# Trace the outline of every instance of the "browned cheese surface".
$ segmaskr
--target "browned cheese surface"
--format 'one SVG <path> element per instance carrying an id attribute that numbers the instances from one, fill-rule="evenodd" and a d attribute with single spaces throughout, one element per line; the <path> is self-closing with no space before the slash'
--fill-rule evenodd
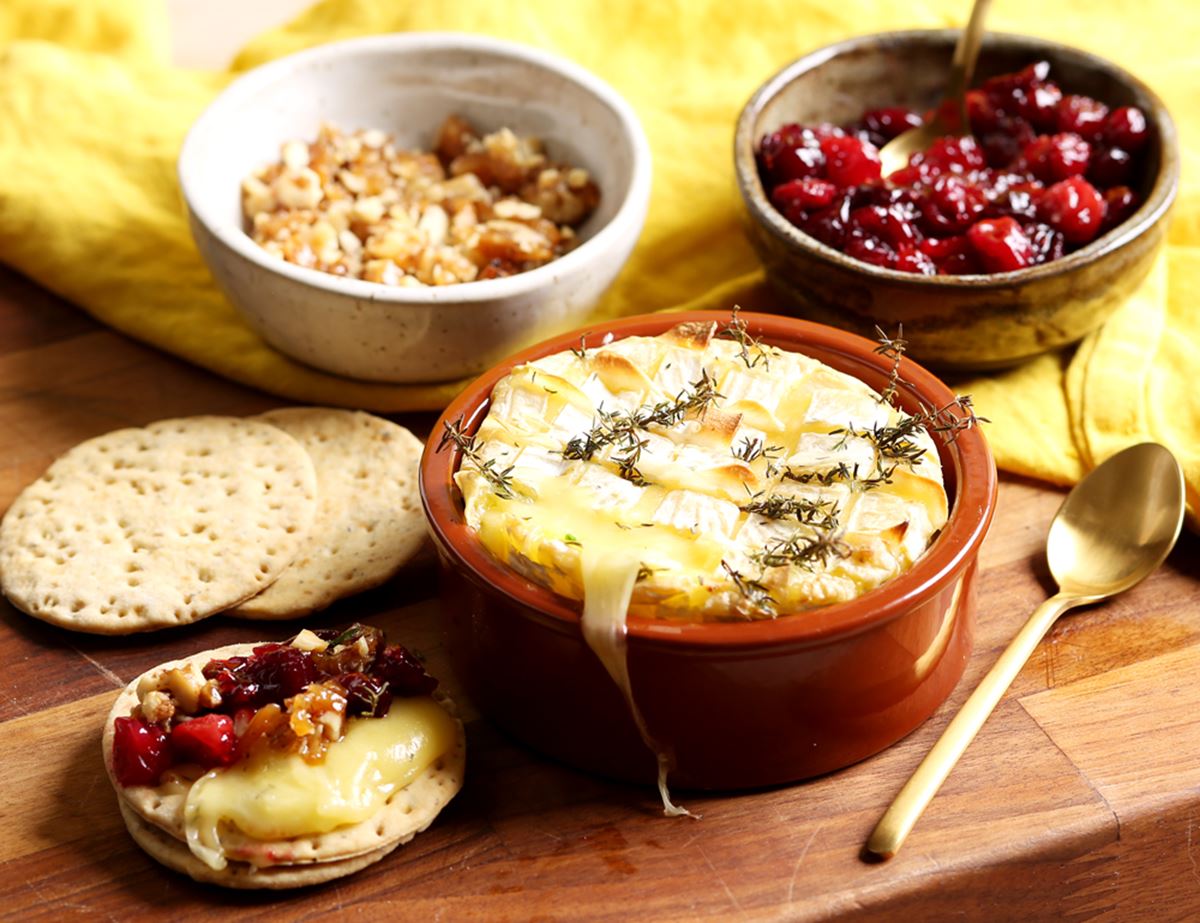
<path id="1" fill-rule="evenodd" d="M 426 563 L 305 623 L 316 627 L 367 619 L 428 656 L 431 669 L 460 702 L 469 738 L 465 789 L 426 833 L 365 872 L 332 884 L 284 895 L 231 893 L 193 883 L 153 863 L 127 835 L 99 757 L 102 721 L 120 686 L 156 663 L 220 645 L 293 633 L 295 623 L 251 624 L 219 616 L 187 627 L 117 639 L 78 635 L 37 622 L 0 601 L 0 916 L 16 919 L 201 920 L 232 912 L 245 919 L 532 920 L 815 920 L 972 919 L 1164 921 L 1200 919 L 1200 540 L 1186 533 L 1166 565 L 1143 585 L 1107 604 L 1064 617 L 1045 640 L 894 861 L 865 864 L 859 850 L 876 820 L 958 706 L 1051 585 L 1040 550 L 1062 492 L 1004 477 L 994 529 L 983 548 L 975 652 L 959 689 L 925 726 L 879 757 L 813 782 L 738 796 L 679 796 L 702 820 L 662 818 L 655 792 L 606 782 L 540 759 L 488 726 L 462 694 L 441 646 L 435 571 Z M 109 331 L 16 275 L 0 269 L 0 510 L 64 449 L 107 430 L 188 414 L 254 414 L 282 403 L 207 374 Z M 430 414 L 395 418 L 424 437 L 433 422 Z"/>

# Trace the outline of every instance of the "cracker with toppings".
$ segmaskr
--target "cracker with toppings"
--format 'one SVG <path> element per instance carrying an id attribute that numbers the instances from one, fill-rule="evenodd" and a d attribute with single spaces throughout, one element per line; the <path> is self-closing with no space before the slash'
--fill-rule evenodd
<path id="1" fill-rule="evenodd" d="M 73 630 L 105 634 L 123 634 L 190 623 L 240 603 L 270 585 L 293 560 L 305 540 L 316 510 L 316 475 L 307 451 L 286 432 L 263 422 L 215 415 L 159 421 L 145 427 L 119 430 L 88 440 L 65 453 L 15 500 L 0 525 L 0 588 L 16 607 L 40 619 Z"/>
<path id="2" fill-rule="evenodd" d="M 326 607 L 338 599 L 370 589 L 387 581 L 421 549 L 427 535 L 417 487 L 417 467 L 423 446 L 409 431 L 385 419 L 361 412 L 312 407 L 279 409 L 256 418 L 284 430 L 306 448 L 316 469 L 319 499 L 316 518 L 303 548 L 283 574 L 268 589 L 233 609 L 229 614 L 252 619 L 282 619 L 298 617 Z"/>
<path id="3" fill-rule="evenodd" d="M 449 699 L 433 690 L 435 682 L 412 655 L 397 645 L 388 646 L 380 631 L 356 625 L 336 637 L 304 631 L 289 644 L 233 645 L 160 665 L 132 681 L 116 700 L 103 735 L 104 761 L 132 837 L 155 859 L 198 880 L 245 888 L 280 888 L 313 884 L 356 871 L 379 859 L 426 828 L 462 786 L 466 738 Z"/>

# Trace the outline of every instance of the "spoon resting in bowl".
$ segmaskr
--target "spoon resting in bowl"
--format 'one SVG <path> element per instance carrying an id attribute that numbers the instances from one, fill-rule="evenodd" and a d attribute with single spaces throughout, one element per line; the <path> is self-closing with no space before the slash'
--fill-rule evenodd
<path id="1" fill-rule="evenodd" d="M 1185 499 L 1183 472 L 1170 451 L 1155 443 L 1142 443 L 1118 453 L 1093 470 L 1070 492 L 1053 520 L 1047 538 L 1047 562 L 1060 591 L 1038 607 L 962 707 L 880 820 L 865 846 L 870 853 L 885 859 L 896 854 L 923 812 L 1037 646 L 1058 617 L 1073 607 L 1099 602 L 1135 586 L 1159 566 L 1175 544 L 1183 522 Z"/>
<path id="2" fill-rule="evenodd" d="M 983 36 L 986 13 L 991 0 L 975 0 L 968 22 L 960 36 L 954 50 L 949 78 L 941 102 L 927 121 L 902 133 L 883 146 L 879 153 L 884 178 L 907 166 L 914 153 L 926 150 L 938 137 L 969 134 L 969 124 L 966 110 L 965 95 L 973 76 Z M 947 119 L 947 111 L 954 112 L 954 119 Z"/>

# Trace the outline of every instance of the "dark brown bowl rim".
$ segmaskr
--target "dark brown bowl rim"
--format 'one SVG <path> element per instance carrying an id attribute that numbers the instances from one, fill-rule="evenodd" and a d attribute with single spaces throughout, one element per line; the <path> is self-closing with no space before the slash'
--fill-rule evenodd
<path id="1" fill-rule="evenodd" d="M 997 472 L 986 440 L 978 427 L 964 431 L 946 449 L 955 466 L 957 489 L 950 515 L 939 537 L 910 570 L 855 600 L 758 621 L 688 623 L 634 616 L 627 621 L 630 639 L 662 643 L 672 647 L 741 648 L 810 643 L 852 634 L 892 620 L 928 600 L 951 583 L 976 556 L 995 512 Z M 458 568 L 518 604 L 563 624 L 579 623 L 580 605 L 525 579 L 492 558 L 464 522 L 452 478 L 458 458 L 455 450 L 438 451 L 438 442 L 445 423 L 462 419 L 471 432 L 482 421 L 494 385 L 516 365 L 579 345 L 582 335 L 591 347 L 629 336 L 655 335 L 683 322 L 721 320 L 727 312 L 696 311 L 627 317 L 562 334 L 525 349 L 480 375 L 451 402 L 436 424 L 420 461 L 419 486 L 428 524 L 442 550 Z M 833 327 L 781 316 L 749 313 L 741 315 L 753 335 L 802 353 L 806 346 L 888 373 L 892 361 L 876 353 L 877 343 Z M 901 366 L 902 400 L 940 407 L 955 399 L 952 391 L 929 371 L 905 357 Z"/>
<path id="2" fill-rule="evenodd" d="M 1075 252 L 1039 266 L 1005 273 L 927 276 L 879 267 L 853 259 L 804 233 L 785 219 L 769 202 L 758 174 L 754 151 L 757 140 L 753 135 L 755 121 L 766 104 L 800 75 L 845 53 L 878 44 L 900 45 L 912 42 L 938 42 L 953 45 L 961 30 L 902 30 L 858 36 L 820 48 L 783 67 L 756 90 L 740 112 L 734 136 L 734 161 L 739 191 L 751 217 L 783 242 L 833 266 L 920 290 L 934 288 L 983 290 L 1004 289 L 1035 280 L 1046 279 L 1076 271 L 1125 246 L 1154 227 L 1164 217 L 1176 198 L 1180 171 L 1177 132 L 1165 104 L 1146 84 L 1120 66 L 1095 54 L 1059 42 L 1013 33 L 987 33 L 983 44 L 1010 43 L 1029 48 L 1031 59 L 1043 53 L 1073 56 L 1092 69 L 1105 72 L 1149 100 L 1149 118 L 1159 134 L 1161 155 L 1158 173 L 1144 203 L 1124 222 Z"/>

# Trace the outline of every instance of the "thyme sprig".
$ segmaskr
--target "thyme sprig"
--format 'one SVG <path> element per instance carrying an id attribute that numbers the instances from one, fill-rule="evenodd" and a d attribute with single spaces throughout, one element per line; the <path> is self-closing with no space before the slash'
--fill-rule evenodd
<path id="1" fill-rule="evenodd" d="M 800 523 L 820 528 L 834 528 L 837 524 L 837 504 L 833 501 L 822 501 L 805 498 L 777 495 L 766 497 L 761 492 L 752 495 L 750 500 L 739 508 L 744 512 L 757 514 L 770 519 L 779 520 L 793 518 Z"/>
<path id="2" fill-rule="evenodd" d="M 587 355 L 587 348 L 586 341 L 587 333 L 583 333 L 579 339 L 579 347 L 570 347 L 569 349 L 576 357 L 582 361 L 586 361 Z"/>
<path id="3" fill-rule="evenodd" d="M 475 444 L 475 437 L 466 433 L 463 424 L 463 416 L 456 421 L 445 421 L 444 430 L 436 450 L 440 452 L 449 444 L 454 444 L 458 449 L 465 460 L 470 461 L 479 472 L 491 485 L 494 493 L 502 499 L 510 499 L 514 498 L 512 473 L 514 465 L 501 470 L 495 463 L 495 458 L 484 461 Z"/>
<path id="4" fill-rule="evenodd" d="M 954 442 L 960 433 L 989 420 L 975 414 L 970 395 L 961 395 L 942 407 L 931 410 L 924 410 L 912 415 L 904 417 L 894 425 L 875 425 L 869 429 L 858 429 L 849 427 L 833 430 L 831 434 L 840 434 L 844 437 L 838 447 L 842 446 L 849 437 L 856 436 L 868 439 L 876 448 L 879 458 L 913 466 L 926 454 L 926 448 L 918 445 L 914 440 L 916 435 L 922 428 L 943 435 L 947 442 Z"/>
<path id="5" fill-rule="evenodd" d="M 705 370 L 701 370 L 701 377 L 688 388 L 682 389 L 674 399 L 640 407 L 633 411 L 598 411 L 592 429 L 569 440 L 560 452 L 566 459 L 588 461 L 600 450 L 610 446 L 616 447 L 613 459 L 621 476 L 643 487 L 647 483 L 638 469 L 642 451 L 648 441 L 640 434 L 653 424 L 669 427 L 682 421 L 689 413 L 702 411 L 711 403 L 721 397 L 716 388 L 715 379 Z"/>
<path id="6" fill-rule="evenodd" d="M 764 370 L 769 370 L 770 348 L 762 344 L 761 340 L 750 335 L 747 324 L 740 316 L 740 306 L 735 305 L 732 310 L 730 322 L 719 330 L 717 334 L 719 338 L 727 339 L 737 342 L 739 346 L 739 357 L 748 369 L 752 369 L 761 363 Z"/>
<path id="7" fill-rule="evenodd" d="M 797 532 L 788 538 L 779 540 L 769 545 L 762 551 L 753 556 L 754 560 L 765 568 L 795 565 L 811 570 L 818 564 L 827 565 L 830 560 L 847 556 L 850 552 L 849 546 L 842 541 L 840 535 L 832 529 L 817 529 L 811 534 L 807 535 Z"/>
<path id="8" fill-rule="evenodd" d="M 777 613 L 777 604 L 769 590 L 760 580 L 749 577 L 736 570 L 723 559 L 720 566 L 727 573 L 735 588 L 753 610 L 772 616 Z"/>
<path id="9" fill-rule="evenodd" d="M 893 403 L 897 390 L 900 364 L 907 346 L 907 340 L 903 338 L 903 325 L 899 324 L 897 334 L 894 338 L 888 337 L 877 324 L 875 330 L 879 344 L 873 351 L 877 353 L 893 360 L 887 385 L 879 395 L 878 402 L 882 404 Z"/>
<path id="10" fill-rule="evenodd" d="M 785 449 L 781 446 L 772 445 L 766 446 L 762 438 L 749 436 L 745 436 L 739 445 L 731 447 L 731 453 L 734 457 L 747 463 L 751 463 L 760 457 L 765 457 L 769 463 L 774 463 Z"/>
<path id="11" fill-rule="evenodd" d="M 855 477 L 855 472 L 846 462 L 842 462 L 837 465 L 823 471 L 801 471 L 791 468 L 783 468 L 782 473 L 782 478 L 804 484 L 816 484 L 822 486 L 830 486 L 835 483 L 849 481 Z"/>
<path id="12" fill-rule="evenodd" d="M 847 462 L 842 462 L 837 465 L 823 471 L 799 471 L 786 467 L 781 474 L 783 478 L 805 484 L 816 484 L 822 486 L 830 486 L 836 483 L 847 483 L 852 489 L 869 490 L 891 482 L 897 465 L 885 466 L 877 464 L 872 474 L 866 477 L 860 476 L 858 463 L 851 467 Z"/>
<path id="13" fill-rule="evenodd" d="M 832 430 L 830 435 L 841 435 L 842 439 L 835 448 L 842 448 L 850 437 L 859 437 L 867 439 L 874 445 L 880 458 L 884 458 L 913 465 L 925 454 L 926 449 L 912 440 L 924 424 L 921 418 L 914 416 L 906 416 L 894 425 L 875 425 L 868 429 L 861 429 L 851 426 Z"/>

